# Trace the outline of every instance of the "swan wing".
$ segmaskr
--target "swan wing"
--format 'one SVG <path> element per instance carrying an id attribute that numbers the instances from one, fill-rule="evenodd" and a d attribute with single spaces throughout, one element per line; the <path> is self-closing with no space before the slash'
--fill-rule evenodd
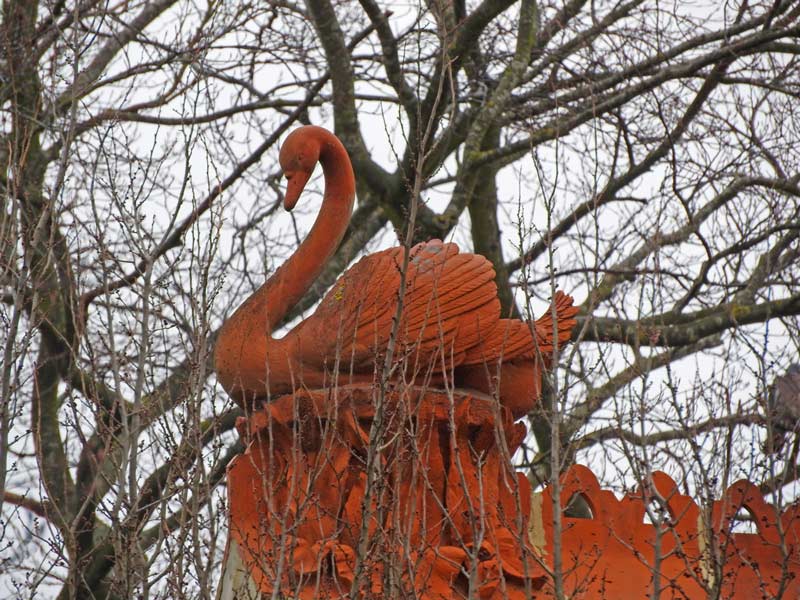
<path id="1" fill-rule="evenodd" d="M 541 356 L 547 363 L 547 357 L 553 352 L 554 340 L 557 339 L 559 347 L 563 347 L 570 338 L 571 332 L 576 324 L 575 316 L 579 309 L 573 305 L 573 298 L 558 290 L 550 307 L 539 319 L 532 323 L 515 319 L 499 319 L 495 327 L 485 335 L 483 339 L 466 353 L 463 361 L 464 365 L 477 364 L 498 360 L 533 359 Z M 553 327 L 553 308 L 555 308 L 557 327 Z"/>
<path id="2" fill-rule="evenodd" d="M 499 317 L 500 308 L 491 263 L 482 256 L 460 252 L 455 244 L 435 240 L 416 245 L 410 250 L 400 322 L 397 327 L 395 357 L 413 362 L 418 369 L 429 368 L 438 372 L 460 363 L 471 347 L 480 342 L 481 332 L 494 327 Z M 304 363 L 330 369 L 338 362 L 337 371 L 369 372 L 388 348 L 400 299 L 401 275 L 404 258 L 404 248 L 393 248 L 364 257 L 348 270 L 325 296 L 315 313 L 296 330 L 302 341 Z"/>

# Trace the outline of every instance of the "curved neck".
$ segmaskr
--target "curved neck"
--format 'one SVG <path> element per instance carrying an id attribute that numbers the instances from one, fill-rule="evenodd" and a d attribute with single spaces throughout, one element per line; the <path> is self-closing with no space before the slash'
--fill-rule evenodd
<path id="1" fill-rule="evenodd" d="M 267 332 L 271 333 L 277 325 L 303 296 L 317 278 L 343 238 L 349 222 L 355 197 L 355 180 L 350 159 L 343 145 L 334 135 L 321 128 L 309 127 L 307 133 L 320 143 L 320 163 L 323 169 L 325 188 L 321 209 L 308 235 L 295 252 L 251 298 L 263 299 L 263 313 L 255 316 L 266 323 Z"/>

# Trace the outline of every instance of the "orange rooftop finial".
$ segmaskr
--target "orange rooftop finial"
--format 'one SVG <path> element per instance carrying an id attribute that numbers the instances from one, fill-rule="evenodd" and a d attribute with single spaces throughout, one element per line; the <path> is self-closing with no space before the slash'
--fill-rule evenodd
<path id="1" fill-rule="evenodd" d="M 493 265 L 482 256 L 460 252 L 456 244 L 433 240 L 409 248 L 393 248 L 362 258 L 337 281 L 312 315 L 278 340 L 271 333 L 317 277 L 345 234 L 354 200 L 354 175 L 346 150 L 335 136 L 322 128 L 308 126 L 289 134 L 279 158 L 288 182 L 285 207 L 292 210 L 318 161 L 323 167 L 325 190 L 321 211 L 302 246 L 222 326 L 215 352 L 216 376 L 226 390 L 250 415 L 238 427 L 249 448 L 229 465 L 230 541 L 223 598 L 244 598 L 245 592 L 303 598 L 412 597 L 431 599 L 470 597 L 526 599 L 543 585 L 546 573 L 528 538 L 531 492 L 527 479 L 512 469 L 510 458 L 525 437 L 526 427 L 513 421 L 533 410 L 540 394 L 542 373 L 569 338 L 577 311 L 570 296 L 557 292 L 550 309 L 535 323 L 501 318 Z M 238 556 L 241 577 L 232 575 Z"/>

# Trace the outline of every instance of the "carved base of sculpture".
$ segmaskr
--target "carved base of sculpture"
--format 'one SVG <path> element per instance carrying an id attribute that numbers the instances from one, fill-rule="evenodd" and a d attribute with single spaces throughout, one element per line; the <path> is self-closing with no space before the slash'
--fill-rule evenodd
<path id="1" fill-rule="evenodd" d="M 411 388 L 384 392 L 366 386 L 303 392 L 281 398 L 240 422 L 240 433 L 250 446 L 229 467 L 230 534 L 221 597 L 225 600 L 348 598 L 496 599 L 556 598 L 554 506 L 566 507 L 576 495 L 583 498 L 592 515 L 579 519 L 562 514 L 560 542 L 562 589 L 569 598 L 705 598 L 719 590 L 721 598 L 793 598 L 800 594 L 800 504 L 779 512 L 767 504 L 757 488 L 745 481 L 734 484 L 704 512 L 666 475 L 656 471 L 640 489 L 618 500 L 612 492 L 602 490 L 589 469 L 576 465 L 561 476 L 558 500 L 552 486 L 532 496 L 527 478 L 511 469 L 510 457 L 525 436 L 525 426 L 513 423 L 491 398 L 463 391 L 449 393 Z M 733 519 L 744 509 L 752 515 L 758 533 L 733 533 Z M 665 517 L 661 523 L 646 523 L 645 514 L 655 501 L 662 506 Z"/>
<path id="2" fill-rule="evenodd" d="M 282 397 L 240 423 L 240 433 L 250 441 L 247 451 L 229 466 L 230 536 L 259 594 L 278 593 L 290 598 L 411 597 L 430 599 L 468 598 L 528 598 L 544 583 L 545 573 L 528 541 L 531 487 L 523 474 L 514 471 L 509 460 L 525 436 L 525 425 L 514 423 L 492 398 L 457 390 L 451 393 L 413 388 L 383 391 L 367 385 L 309 392 Z"/>

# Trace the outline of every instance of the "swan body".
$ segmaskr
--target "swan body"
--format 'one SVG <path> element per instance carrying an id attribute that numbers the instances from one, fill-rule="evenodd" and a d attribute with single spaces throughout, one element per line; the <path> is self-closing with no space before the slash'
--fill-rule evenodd
<path id="1" fill-rule="evenodd" d="M 355 193 L 355 179 L 347 152 L 335 136 L 321 127 L 306 126 L 291 132 L 280 151 L 280 163 L 288 182 L 284 205 L 289 211 L 294 207 L 317 162 L 322 165 L 326 185 L 321 210 L 310 232 L 298 249 L 223 325 L 215 348 L 215 366 L 219 382 L 236 401 L 243 405 L 301 389 L 374 382 L 391 338 L 399 296 L 405 248 L 391 248 L 362 258 L 336 281 L 314 313 L 279 340 L 271 337 L 272 330 L 310 287 L 344 236 L 352 210 Z M 561 346 L 568 340 L 577 310 L 572 304 L 572 298 L 558 291 L 554 299 L 557 327 L 553 326 L 552 309 L 533 324 L 513 319 L 501 319 L 493 266 L 483 256 L 460 252 L 456 244 L 433 240 L 410 248 L 403 306 L 396 334 L 395 377 L 429 386 L 456 385 L 496 394 L 516 418 L 533 408 L 540 392 L 541 368 L 546 367 L 556 338 Z"/>

